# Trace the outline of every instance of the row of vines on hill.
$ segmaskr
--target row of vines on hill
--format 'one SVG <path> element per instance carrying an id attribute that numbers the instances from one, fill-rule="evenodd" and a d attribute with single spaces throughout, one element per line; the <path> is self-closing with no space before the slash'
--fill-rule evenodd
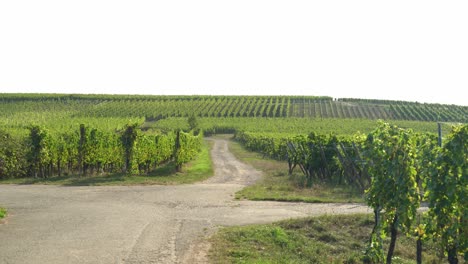
<path id="1" fill-rule="evenodd" d="M 396 102 L 386 104 L 372 103 L 356 101 L 346 101 L 316 100 L 310 99 L 308 100 L 291 103 L 289 116 L 294 117 L 332 118 L 354 118 L 377 119 L 411 120 L 430 121 L 459 122 L 467 122 L 467 107 L 451 105 L 452 106 L 433 104 L 406 103 Z"/>
<path id="2" fill-rule="evenodd" d="M 306 96 L 151 96 L 59 95 L 44 95 L 0 94 L 0 117 L 22 112 L 62 112 L 74 117 L 123 117 L 144 118 L 151 121 L 172 117 L 187 117 L 193 115 L 200 117 L 296 117 L 319 118 L 352 118 L 432 121 L 455 122 L 467 122 L 468 110 L 467 106 L 433 104 L 423 104 L 412 102 L 376 100 L 348 99 L 334 99 L 330 97 Z"/>
<path id="3" fill-rule="evenodd" d="M 127 115 L 132 116 L 144 116 L 151 120 L 156 120 L 169 117 L 187 117 L 191 115 L 195 115 L 201 117 L 286 117 L 288 102 L 286 97 L 248 97 L 214 97 L 198 98 L 190 100 L 180 100 L 176 99 L 151 101 L 149 100 L 124 100 L 116 102 L 109 102 L 97 104 L 88 110 L 80 114 L 87 116 L 98 116 L 102 117 Z"/>
<path id="4" fill-rule="evenodd" d="M 363 135 L 351 136 L 337 136 L 330 134 L 318 134 L 313 132 L 308 135 L 294 135 L 267 133 L 260 133 L 240 131 L 236 133 L 235 138 L 249 150 L 260 152 L 267 156 L 275 159 L 288 161 L 290 175 L 294 169 L 299 168 L 306 178 L 306 185 L 310 186 L 317 182 L 337 184 L 346 184 L 353 185 L 362 190 L 367 189 L 369 182 L 369 176 L 355 163 L 361 161 L 360 152 L 360 145 L 364 139 Z"/>
<path id="5" fill-rule="evenodd" d="M 112 96 L 98 96 L 94 97 L 86 96 L 54 96 L 50 95 L 34 96 L 7 94 L 0 94 L 0 109 L 5 108 L 4 114 L 35 111 L 44 112 L 56 111 L 67 112 L 75 117 L 144 117 L 149 120 L 157 120 L 169 117 L 186 117 L 193 115 L 200 117 L 288 117 L 290 101 L 297 97 L 291 96 L 178 96 L 149 96 L 145 97 L 137 96 L 124 96 L 120 97 Z M 308 96 L 307 98 L 314 100 L 328 100 L 332 98 Z"/>
<path id="6" fill-rule="evenodd" d="M 375 225 L 366 254 L 365 260 L 371 263 L 391 263 L 398 231 L 418 237 L 418 252 L 421 253 L 422 241 L 426 239 L 433 239 L 439 243 L 441 250 L 447 257 L 449 263 L 458 263 L 458 258 L 461 254 L 467 261 L 468 255 L 468 125 L 454 127 L 443 146 L 439 148 L 437 137 L 432 134 L 421 134 L 384 123 L 380 123 L 378 127 L 366 137 L 362 135 L 339 137 L 331 135 L 319 135 L 312 133 L 307 136 L 289 136 L 260 133 L 238 132 L 235 137 L 248 149 L 260 152 L 271 157 L 288 161 L 290 174 L 295 167 L 299 167 L 310 183 L 325 182 L 340 184 L 351 184 L 365 192 L 368 205 L 374 209 Z M 429 201 L 429 209 L 422 221 L 418 217 L 417 211 L 422 200 Z M 388 232 L 390 236 L 390 243 L 386 258 L 384 257 L 382 239 Z M 418 254 L 418 263 L 421 263 L 421 254 Z"/>
<path id="7" fill-rule="evenodd" d="M 31 176 L 44 178 L 68 174 L 85 175 L 99 173 L 106 173 L 123 172 L 129 174 L 147 173 L 162 164 L 171 160 L 175 160 L 178 167 L 194 158 L 201 148 L 202 135 L 194 135 L 190 133 L 181 132 L 152 135 L 143 133 L 136 124 L 127 125 L 120 131 L 116 132 L 96 129 L 82 124 L 76 131 L 56 132 L 51 132 L 43 126 L 29 126 L 29 134 L 25 137 L 13 137 L 8 133 L 0 131 L 0 178 Z"/>
<path id="8" fill-rule="evenodd" d="M 306 134 L 313 131 L 319 134 L 326 134 L 333 133 L 337 135 L 352 135 L 359 131 L 366 134 L 371 132 L 378 124 L 378 120 L 362 119 L 358 120 L 350 119 L 316 119 L 294 118 L 258 118 L 196 118 L 200 128 L 204 131 L 205 135 L 225 133 L 234 133 L 238 131 L 258 132 L 266 136 L 280 137 L 278 136 L 289 137 L 295 134 Z M 186 122 L 187 118 L 168 118 L 154 123 L 145 123 L 144 128 L 149 130 L 153 129 L 162 131 L 179 129 L 186 130 L 191 129 Z M 433 122 L 426 122 L 397 120 L 390 122 L 400 127 L 411 128 L 415 131 L 421 133 L 432 133 L 437 130 L 437 123 Z M 441 124 L 442 131 L 445 135 L 451 131 L 451 124 Z"/>

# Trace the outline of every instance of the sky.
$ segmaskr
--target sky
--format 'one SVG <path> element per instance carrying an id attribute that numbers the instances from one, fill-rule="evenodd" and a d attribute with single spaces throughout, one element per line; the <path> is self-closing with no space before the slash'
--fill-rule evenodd
<path id="1" fill-rule="evenodd" d="M 417 1 L 407 0 L 377 1 L 373 0 L 279 1 L 238 0 L 234 1 L 212 0 L 171 1 L 153 0 L 149 1 L 93 0 L 68 1 L 64 0 L 0 0 L 0 93 L 67 93 L 200 95 L 325 95 L 337 98 L 360 98 L 416 101 L 420 102 L 468 105 L 468 24 L 468 1 Z"/>

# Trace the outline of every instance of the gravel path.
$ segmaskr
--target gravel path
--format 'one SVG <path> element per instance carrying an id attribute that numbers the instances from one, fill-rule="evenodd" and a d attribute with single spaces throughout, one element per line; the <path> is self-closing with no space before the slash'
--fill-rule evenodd
<path id="1" fill-rule="evenodd" d="M 359 204 L 319 204 L 268 202 L 240 201 L 233 200 L 234 193 L 260 178 L 261 173 L 236 159 L 229 151 L 225 140 L 215 139 L 212 153 L 215 176 L 199 184 L 172 186 L 133 186 L 73 187 L 28 185 L 0 185 L 0 202 L 10 211 L 5 223 L 0 225 L 0 263 L 206 263 L 206 253 L 210 246 L 203 240 L 220 226 L 241 225 L 255 223 L 266 223 L 283 219 L 313 215 L 370 212 L 368 208 Z"/>

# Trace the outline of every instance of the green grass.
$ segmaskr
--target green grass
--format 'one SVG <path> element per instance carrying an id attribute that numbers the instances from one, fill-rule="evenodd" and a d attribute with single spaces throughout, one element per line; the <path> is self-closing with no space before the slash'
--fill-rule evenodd
<path id="1" fill-rule="evenodd" d="M 161 166 L 147 175 L 142 175 L 128 176 L 122 173 L 105 175 L 100 175 L 81 177 L 74 175 L 56 177 L 52 177 L 44 179 L 40 178 L 21 178 L 1 180 L 0 184 L 49 184 L 54 185 L 77 186 L 117 185 L 153 185 L 155 184 L 164 185 L 185 184 L 192 183 L 206 179 L 213 175 L 213 169 L 209 150 L 211 146 L 209 142 L 205 142 L 202 147 L 202 150 L 194 160 L 184 165 L 181 172 L 176 172 L 174 163 L 170 162 Z"/>
<path id="2" fill-rule="evenodd" d="M 0 219 L 4 218 L 6 216 L 7 212 L 8 211 L 4 208 L 0 207 Z"/>
<path id="3" fill-rule="evenodd" d="M 363 195 L 357 191 L 347 186 L 333 186 L 316 184 L 309 188 L 303 188 L 303 177 L 299 172 L 295 173 L 291 176 L 288 175 L 288 166 L 286 162 L 264 158 L 261 154 L 249 151 L 244 148 L 238 142 L 230 141 L 229 146 L 230 151 L 239 159 L 251 165 L 255 168 L 263 172 L 263 179 L 259 180 L 256 184 L 247 187 L 236 193 L 236 199 L 263 200 L 283 201 L 306 202 L 363 202 Z"/>
<path id="4" fill-rule="evenodd" d="M 212 247 L 209 252 L 209 256 L 212 263 L 349 263 L 362 263 L 361 258 L 366 247 L 373 225 L 372 215 L 363 214 L 311 217 L 302 219 L 282 221 L 273 224 L 223 228 L 210 239 Z M 415 253 L 416 243 L 414 238 L 399 235 L 397 242 L 393 263 L 415 263 Z M 436 255 L 437 251 L 432 243 L 423 243 L 423 263 L 444 263 Z M 384 250 L 387 250 L 389 239 L 384 240 Z"/>
<path id="5" fill-rule="evenodd" d="M 364 119 L 314 118 L 306 118 L 290 117 L 286 118 L 244 117 L 199 117 L 197 120 L 201 129 L 206 132 L 221 133 L 230 133 L 227 131 L 242 131 L 266 133 L 279 133 L 293 135 L 297 135 L 301 134 L 306 135 L 313 131 L 319 134 L 353 135 L 359 132 L 366 134 L 374 130 L 378 124 L 378 120 L 372 119 Z M 437 134 L 437 122 L 416 121 L 383 119 L 384 121 L 402 128 L 411 128 L 416 132 Z M 144 127 L 163 130 L 174 129 L 188 129 L 187 117 L 171 117 L 151 122 L 144 123 Z M 449 134 L 454 123 L 442 123 L 442 133 L 444 136 Z"/>

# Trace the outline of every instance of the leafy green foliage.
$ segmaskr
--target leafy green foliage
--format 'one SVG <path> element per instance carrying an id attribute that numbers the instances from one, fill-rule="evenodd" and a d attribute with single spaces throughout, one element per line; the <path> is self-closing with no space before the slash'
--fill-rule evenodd
<path id="1" fill-rule="evenodd" d="M 199 126 L 197 118 L 193 115 L 191 115 L 188 119 L 188 123 L 191 131 L 192 130 L 198 129 Z"/>
<path id="2" fill-rule="evenodd" d="M 456 122 L 467 122 L 468 107 L 464 106 L 412 103 L 414 102 L 352 99 L 342 99 L 334 100 L 330 97 L 306 96 L 167 96 L 91 95 L 9 94 L 0 94 L 0 111 L 2 116 L 16 116 L 33 111 L 37 111 L 39 118 L 42 112 L 57 112 L 76 117 L 138 117 L 144 117 L 148 120 L 158 120 L 170 117 L 188 117 L 192 115 L 199 117 L 302 117 L 322 119 L 324 118 L 406 120 Z"/>
<path id="3" fill-rule="evenodd" d="M 368 136 L 363 153 L 363 157 L 366 161 L 366 167 L 371 177 L 371 183 L 369 188 L 366 192 L 366 199 L 369 206 L 372 207 L 376 215 L 376 228 L 372 234 L 368 254 L 373 262 L 383 262 L 382 247 L 379 236 L 385 236 L 389 227 L 391 228 L 392 242 L 389 249 L 387 257 L 387 263 L 391 262 L 394 248 L 392 248 L 396 239 L 396 230 L 399 226 L 404 232 L 409 232 L 412 223 L 416 215 L 416 211 L 419 206 L 419 187 L 417 183 L 416 170 L 414 162 L 416 150 L 415 151 L 416 143 L 411 131 L 398 128 L 382 122 L 377 129 Z"/>
<path id="4" fill-rule="evenodd" d="M 352 135 L 358 132 L 365 133 L 369 133 L 373 131 L 378 124 L 378 120 L 364 119 L 331 119 L 297 118 L 294 117 L 284 118 L 244 117 L 202 117 L 198 118 L 199 126 L 206 134 L 224 134 L 228 133 L 232 134 L 240 131 L 255 132 L 273 135 L 283 134 L 283 136 L 300 135 L 307 135 L 312 132 L 319 134 Z M 174 130 L 181 129 L 185 131 L 190 130 L 186 118 L 167 118 L 153 122 L 147 122 L 142 126 L 154 129 L 165 130 Z M 416 132 L 437 134 L 437 123 L 433 122 L 410 121 L 400 120 L 386 121 L 389 123 L 404 128 L 411 128 Z M 443 124 L 442 129 L 444 134 L 448 134 L 451 128 L 451 124 Z"/>
<path id="5" fill-rule="evenodd" d="M 0 148 L 0 174 L 1 178 L 32 176 L 43 178 L 73 174 L 83 175 L 122 172 L 132 175 L 143 173 L 148 173 L 160 165 L 174 158 L 175 140 L 175 134 L 171 132 L 167 133 L 143 133 L 137 124 L 126 125 L 123 130 L 109 131 L 93 128 L 87 125 L 81 124 L 78 130 L 67 130 L 60 132 L 51 132 L 41 126 L 31 126 L 29 135 L 12 139 L 9 134 L 2 132 L 0 139 L 3 143 Z M 195 136 L 190 133 L 183 133 L 181 146 L 177 153 L 177 164 L 180 165 L 193 159 L 201 148 L 202 134 Z"/>
<path id="6" fill-rule="evenodd" d="M 21 176 L 25 174 L 26 166 L 26 159 L 25 144 L 23 140 L 13 137 L 9 134 L 1 130 L 0 131 L 0 179 L 14 178 Z"/>
<path id="7" fill-rule="evenodd" d="M 457 258 L 457 254 L 463 254 L 466 260 L 468 260 L 468 125 L 455 127 L 442 148 L 435 150 L 437 156 L 432 165 L 432 174 L 427 179 L 427 198 L 429 202 L 429 210 L 428 214 L 431 220 L 428 226 L 427 231 L 430 236 L 439 241 L 441 246 L 447 255 L 450 263 L 458 263 Z"/>
<path id="8" fill-rule="evenodd" d="M 138 136 L 138 124 L 134 124 L 132 125 L 127 125 L 124 130 L 121 137 L 122 145 L 124 149 L 125 171 L 126 173 L 131 175 L 132 174 L 138 173 L 138 169 L 136 168 L 136 164 L 132 161 L 134 161 L 134 154 L 136 146 L 136 140 Z"/>
<path id="9" fill-rule="evenodd" d="M 201 149 L 202 141 L 202 133 L 194 137 L 193 132 L 186 133 L 179 131 L 176 137 L 176 141 L 174 153 L 175 162 L 178 169 L 180 170 L 181 165 L 193 159 Z"/>
<path id="10" fill-rule="evenodd" d="M 171 160 L 165 162 L 155 167 L 151 167 L 151 170 L 143 174 L 144 170 L 140 168 L 140 174 L 128 177 L 128 174 L 121 172 L 97 174 L 88 174 L 90 177 L 76 177 L 76 175 L 70 175 L 54 176 L 46 178 L 11 178 L 0 181 L 1 184 L 39 184 L 71 186 L 92 186 L 115 185 L 125 186 L 132 185 L 151 185 L 156 184 L 161 185 L 187 184 L 196 182 L 207 179 L 213 175 L 212 162 L 211 164 L 210 150 L 207 142 L 204 142 L 202 149 L 198 155 L 191 161 L 185 165 L 183 170 L 179 172 L 175 172 L 175 162 Z M 123 155 L 117 155 L 118 159 L 122 159 Z M 169 156 L 172 155 L 172 146 Z"/>
<path id="11" fill-rule="evenodd" d="M 262 172 L 262 179 L 258 180 L 254 184 L 244 188 L 236 193 L 236 199 L 262 200 L 279 201 L 305 202 L 320 203 L 335 203 L 363 202 L 363 197 L 362 193 L 351 186 L 347 185 L 325 184 L 316 184 L 310 188 L 304 188 L 306 185 L 306 178 L 298 172 L 294 172 L 291 176 L 287 174 L 288 166 L 286 162 L 264 157 L 259 153 L 249 151 L 237 141 L 229 141 L 229 150 L 233 153 L 235 157 Z"/>
<path id="12" fill-rule="evenodd" d="M 440 243 L 453 264 L 458 254 L 466 254 L 467 200 L 467 138 L 466 125 L 455 129 L 449 136 L 443 149 L 437 148 L 437 137 L 433 134 L 415 133 L 408 129 L 403 129 L 381 122 L 377 129 L 371 132 L 364 143 L 360 136 L 339 138 L 331 136 L 311 134 L 307 137 L 284 134 L 241 132 L 236 133 L 236 138 L 247 148 L 277 159 L 289 158 L 291 171 L 291 164 L 299 164 L 305 174 L 322 170 L 325 164 L 331 164 L 339 158 L 342 166 L 335 167 L 344 171 L 348 164 L 343 161 L 346 155 L 351 157 L 349 162 L 352 166 L 352 170 L 359 169 L 357 176 L 366 173 L 370 176 L 370 184 L 366 194 L 368 204 L 374 209 L 375 223 L 366 254 L 366 261 L 374 263 L 384 261 L 383 238 L 390 234 L 391 238 L 386 262 L 391 263 L 396 242 L 398 229 L 409 235 L 417 234 L 420 246 L 423 238 L 432 237 Z M 419 222 L 415 232 L 411 228 L 425 191 L 430 205 L 429 217 L 427 224 Z M 330 145 L 339 145 L 334 150 L 327 154 Z M 285 144 L 293 145 L 293 150 L 285 148 Z M 347 151 L 352 145 L 355 150 L 351 152 Z"/>
<path id="13" fill-rule="evenodd" d="M 360 144 L 363 140 L 362 136 L 358 135 L 354 136 L 336 136 L 332 134 L 322 135 L 312 132 L 307 136 L 301 135 L 247 132 L 242 131 L 235 133 L 235 138 L 249 150 L 260 152 L 267 156 L 280 160 L 288 160 L 290 175 L 297 166 L 304 173 L 307 182 L 306 185 L 310 187 L 315 183 L 340 184 L 352 185 L 363 191 L 367 186 L 369 181 L 366 173 L 354 164 L 360 159 L 359 152 L 359 148 L 355 144 Z"/>
<path id="14" fill-rule="evenodd" d="M 4 208 L 0 207 L 0 219 L 4 218 L 6 216 L 7 212 L 8 211 Z"/>
<path id="15" fill-rule="evenodd" d="M 30 131 L 28 141 L 28 146 L 29 150 L 27 156 L 27 160 L 30 167 L 31 172 L 34 177 L 47 177 L 48 173 L 45 171 L 49 168 L 45 167 L 51 162 L 52 155 L 51 150 L 51 138 L 49 132 L 45 129 L 39 126 L 33 126 L 29 128 Z"/>

